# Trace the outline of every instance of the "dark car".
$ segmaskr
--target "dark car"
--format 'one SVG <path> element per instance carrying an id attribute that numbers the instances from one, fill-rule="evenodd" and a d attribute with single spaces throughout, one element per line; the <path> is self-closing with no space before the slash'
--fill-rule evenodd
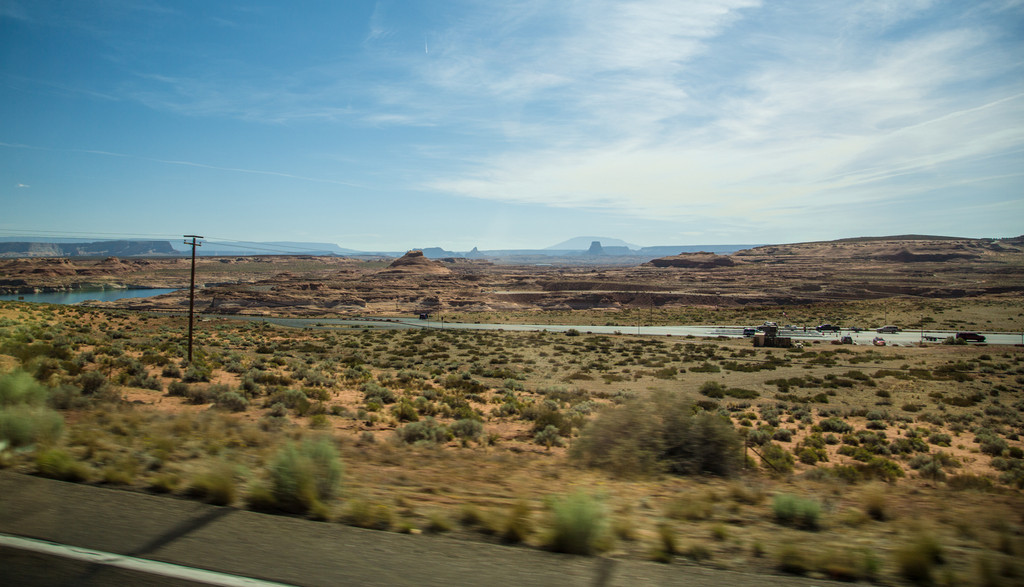
<path id="1" fill-rule="evenodd" d="M 986 339 L 986 337 L 975 332 L 958 332 L 955 336 L 956 339 L 971 342 L 984 342 Z"/>
<path id="2" fill-rule="evenodd" d="M 757 333 L 757 329 L 755 328 L 749 327 L 743 329 L 743 336 L 753 336 Z"/>
<path id="3" fill-rule="evenodd" d="M 823 324 L 816 327 L 817 332 L 838 332 L 842 329 L 837 325 L 827 324 Z"/>

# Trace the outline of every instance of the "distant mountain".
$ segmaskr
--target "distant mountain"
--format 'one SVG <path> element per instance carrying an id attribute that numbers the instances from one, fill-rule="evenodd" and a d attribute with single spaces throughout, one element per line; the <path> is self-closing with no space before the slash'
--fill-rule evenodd
<path id="1" fill-rule="evenodd" d="M 600 242 L 602 247 L 625 247 L 631 249 L 641 249 L 638 245 L 631 244 L 621 240 L 607 237 L 587 236 L 580 236 L 546 248 L 545 250 L 573 250 L 586 251 L 590 250 L 592 245 L 595 241 Z"/>
<path id="2" fill-rule="evenodd" d="M 121 240 L 117 241 L 81 242 L 70 243 L 14 241 L 0 242 L 0 256 L 5 257 L 106 257 L 110 256 L 119 257 L 146 256 L 176 256 L 180 253 L 175 251 L 167 241 L 148 241 Z"/>
<path id="3" fill-rule="evenodd" d="M 202 245 L 197 251 L 197 255 L 204 256 L 261 255 L 315 255 L 320 256 L 358 254 L 360 251 L 340 247 L 332 243 L 316 243 L 285 241 L 248 241 L 214 242 L 203 240 Z M 183 253 L 191 253 L 190 245 L 185 245 L 183 241 L 171 241 L 171 245 L 177 250 Z"/>

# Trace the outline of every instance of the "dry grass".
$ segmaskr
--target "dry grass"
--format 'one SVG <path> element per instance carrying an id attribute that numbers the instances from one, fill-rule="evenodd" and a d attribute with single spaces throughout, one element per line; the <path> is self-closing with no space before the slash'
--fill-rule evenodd
<path id="1" fill-rule="evenodd" d="M 205 498 L 235 503 L 268 485 L 267 470 L 279 448 L 328 431 L 335 439 L 346 471 L 340 495 L 327 500 L 309 515 L 378 529 L 442 531 L 461 539 L 518 542 L 541 548 L 547 539 L 553 497 L 588 492 L 607 508 L 611 555 L 642 559 L 687 556 L 696 562 L 754 572 L 817 572 L 840 578 L 892 578 L 914 573 L 916 534 L 902 526 L 908 520 L 935 520 L 927 535 L 942 547 L 942 561 L 927 567 L 931 577 L 1006 576 L 1020 550 L 1022 496 L 1013 476 L 1024 431 L 1020 398 L 1024 353 L 1013 347 L 851 348 L 812 345 L 801 350 L 751 349 L 748 341 L 682 339 L 499 332 L 343 331 L 300 330 L 221 321 L 203 323 L 198 360 L 209 369 L 210 381 L 188 384 L 204 391 L 219 386 L 243 394 L 246 377 L 263 379 L 247 391 L 250 407 L 237 413 L 154 390 L 114 385 L 113 397 L 89 398 L 84 406 L 61 411 L 65 431 L 56 448 L 71 458 L 51 457 L 54 472 L 79 462 L 87 480 L 167 493 L 201 493 Z M 796 464 L 794 475 L 776 476 L 756 465 L 733 479 L 655 474 L 623 478 L 578 465 L 567 449 L 535 443 L 538 423 L 564 427 L 567 443 L 576 444 L 582 429 L 601 408 L 658 392 L 686 398 L 728 415 L 738 430 L 791 430 L 790 440 L 773 440 L 791 454 L 812 447 L 828 460 Z M 182 321 L 124 313 L 0 303 L 0 344 L 25 347 L 41 343 L 66 347 L 74 357 L 47 377 L 48 386 L 72 384 L 80 371 L 101 373 L 112 382 L 136 360 L 166 388 L 178 378 L 162 376 L 164 361 L 180 366 Z M 948 455 L 945 482 L 910 466 L 919 451 L 885 454 L 906 476 L 891 483 L 855 481 L 868 431 L 878 446 L 910 446 Z M 408 444 L 397 441 L 396 429 L 402 425 L 392 408 L 405 399 L 423 421 L 429 416 L 445 427 L 475 413 L 484 431 L 475 438 Z M 773 509 L 773 495 L 801 495 L 819 505 L 813 536 L 807 527 L 778 525 Z M 706 382 L 757 393 L 753 399 L 709 398 L 699 391 Z M 368 381 L 392 391 L 396 403 L 370 407 L 363 389 Z M 0 462 L 29 474 L 40 470 L 33 455 L 7 452 Z M 0 354 L 3 370 L 38 368 L 39 362 Z M 986 479 L 992 490 L 957 490 L 969 478 Z M 986 453 L 993 437 L 1005 444 L 999 462 Z M 763 371 L 730 370 L 729 365 L 771 365 Z M 721 367 L 717 373 L 688 370 L 705 362 Z M 840 432 L 832 420 L 848 423 L 851 432 Z M 301 390 L 302 404 L 288 390 Z"/>

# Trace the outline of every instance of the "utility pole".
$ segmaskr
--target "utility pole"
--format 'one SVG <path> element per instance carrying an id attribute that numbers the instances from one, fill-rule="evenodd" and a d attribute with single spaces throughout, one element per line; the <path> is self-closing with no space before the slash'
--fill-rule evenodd
<path id="1" fill-rule="evenodd" d="M 184 235 L 184 238 L 192 238 L 191 242 L 186 240 L 184 244 L 192 246 L 191 270 L 189 308 L 188 348 L 188 363 L 191 364 L 193 356 L 193 338 L 194 306 L 195 274 L 196 247 L 202 245 L 196 241 L 205 237 L 197 235 Z"/>

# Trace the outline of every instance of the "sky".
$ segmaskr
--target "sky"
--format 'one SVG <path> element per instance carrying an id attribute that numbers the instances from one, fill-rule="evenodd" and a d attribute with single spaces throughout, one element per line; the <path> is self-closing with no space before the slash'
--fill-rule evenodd
<path id="1" fill-rule="evenodd" d="M 758 1 L 754 0 L 390 0 L 374 1 L 0 0 L 0 235 L 178 238 L 185 234 L 244 241 L 306 241 L 374 252 L 438 246 L 449 250 L 543 248 L 576 236 L 599 235 L 643 246 L 778 243 L 903 234 L 1004 238 L 1024 234 L 1024 0 L 977 1 L 875 0 Z"/>

